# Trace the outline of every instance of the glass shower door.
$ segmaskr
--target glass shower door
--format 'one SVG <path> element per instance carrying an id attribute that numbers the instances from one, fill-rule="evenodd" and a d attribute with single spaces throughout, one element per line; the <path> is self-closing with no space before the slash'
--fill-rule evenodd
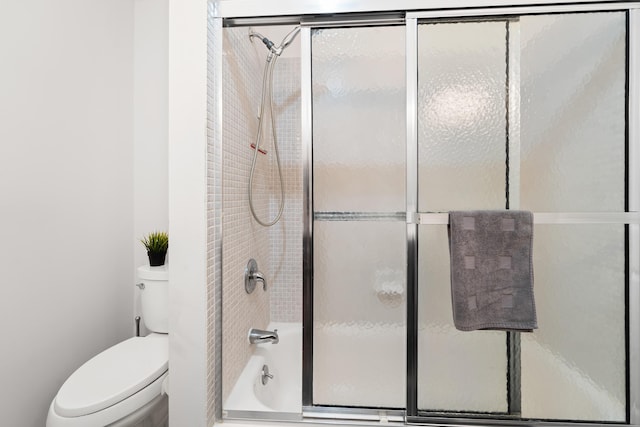
<path id="1" fill-rule="evenodd" d="M 405 32 L 403 26 L 381 26 L 377 27 L 313 29 L 311 33 L 313 159 L 313 371 L 312 402 L 313 406 L 399 408 L 405 407 L 406 303 L 405 146 Z"/>
<path id="2" fill-rule="evenodd" d="M 507 66 L 507 21 L 488 22 L 430 23 L 418 25 L 418 210 L 424 214 L 469 209 L 504 209 L 508 204 L 508 196 L 505 190 L 508 181 L 505 154 L 508 145 L 507 128 L 508 75 Z M 461 332 L 454 329 L 451 306 L 447 229 L 446 225 L 420 225 L 418 233 L 419 264 L 418 269 L 418 409 L 432 412 L 465 412 L 508 413 L 507 387 L 508 367 L 506 333 L 497 331 Z"/>
<path id="3" fill-rule="evenodd" d="M 305 333 L 313 335 L 307 356 L 304 405 L 361 413 L 407 408 L 407 418 L 421 422 L 445 417 L 622 422 L 628 419 L 628 331 L 629 241 L 638 238 L 629 234 L 629 160 L 626 124 L 626 12 L 587 13 L 434 20 L 411 18 L 406 26 L 309 28 L 311 87 L 310 228 L 305 266 L 312 319 L 305 318 Z M 451 304 L 447 218 L 449 210 L 523 209 L 534 212 L 534 250 L 535 292 L 539 328 L 532 333 L 489 331 L 460 332 L 454 328 Z M 407 57 L 414 35 L 415 61 Z M 410 129 L 414 114 L 416 137 Z"/>
<path id="4" fill-rule="evenodd" d="M 626 333 L 629 232 L 625 221 L 609 219 L 611 215 L 624 214 L 628 204 L 626 120 L 626 12 L 528 16 L 521 18 L 521 99 L 521 207 L 538 212 L 549 212 L 557 217 L 572 211 L 593 218 L 585 223 L 541 224 L 536 227 L 534 238 L 534 267 L 539 330 L 522 336 L 522 417 L 531 418 L 623 422 L 627 419 L 627 366 Z"/>
<path id="5" fill-rule="evenodd" d="M 622 12 L 519 16 L 505 20 L 444 22 L 424 21 L 417 24 L 418 80 L 418 211 L 425 220 L 419 225 L 417 406 L 421 416 L 479 413 L 513 419 L 572 420 L 624 423 L 627 419 L 627 367 L 626 332 L 629 235 L 626 220 L 628 166 L 626 132 L 626 14 Z M 535 214 L 533 258 L 538 329 L 531 333 L 483 331 L 461 332 L 454 329 L 451 307 L 447 224 L 432 219 L 449 210 L 503 209 L 528 209 Z"/>

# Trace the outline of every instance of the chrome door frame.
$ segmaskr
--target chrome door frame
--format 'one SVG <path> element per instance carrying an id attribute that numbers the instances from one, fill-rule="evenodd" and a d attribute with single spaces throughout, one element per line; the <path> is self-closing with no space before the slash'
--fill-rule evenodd
<path id="1" fill-rule="evenodd" d="M 334 4 L 321 0 L 279 0 L 267 2 L 260 0 L 216 1 L 208 20 L 223 20 L 231 25 L 288 24 L 302 23 L 301 93 L 304 207 L 304 229 L 303 233 L 304 323 L 308 332 L 303 339 L 303 369 L 306 373 L 303 379 L 307 392 L 302 395 L 305 403 L 311 402 L 310 394 L 313 342 L 309 326 L 313 324 L 313 297 L 309 290 L 313 275 L 313 253 L 312 148 L 311 29 L 317 26 L 331 24 L 341 26 L 349 25 L 360 14 L 374 15 L 383 12 L 378 21 L 388 20 L 387 11 L 406 10 L 404 21 L 407 26 L 407 51 L 414 51 L 417 38 L 417 20 L 422 19 L 484 17 L 541 13 L 620 11 L 628 11 L 627 40 L 628 63 L 627 122 L 628 156 L 628 213 L 622 214 L 535 214 L 536 223 L 571 223 L 578 215 L 580 223 L 627 223 L 629 237 L 628 322 L 628 405 L 629 423 L 612 424 L 640 426 L 640 227 L 638 217 L 640 209 L 640 2 L 624 1 L 601 3 L 596 0 L 570 1 L 559 4 L 551 0 L 539 0 L 520 5 L 510 1 L 461 0 L 454 3 L 446 0 L 400 0 L 394 3 L 383 0 L 352 0 Z M 417 260 L 417 224 L 445 223 L 443 214 L 417 213 L 417 101 L 414 96 L 407 96 L 407 288 L 407 389 L 407 407 L 417 408 L 417 388 L 409 384 L 409 377 L 417 372 L 417 263 L 410 260 Z M 302 414 L 308 418 L 337 418 L 368 421 L 380 420 L 400 421 L 396 412 L 387 415 L 385 411 L 331 408 L 311 408 L 306 404 Z M 428 423 L 470 425 L 521 425 L 559 426 L 567 424 L 561 422 L 506 420 L 478 418 L 422 418 L 408 412 L 404 418 L 407 423 Z M 417 91 L 417 58 L 407 54 L 407 94 Z M 610 426 L 612 423 L 570 423 L 574 426 Z M 218 47 L 214 61 L 221 65 L 222 58 Z M 216 348 L 221 348 L 221 333 L 216 333 Z M 222 408 L 221 393 L 217 393 L 216 408 Z M 221 319 L 217 317 L 215 331 L 222 331 Z M 218 147 L 223 142 L 219 140 L 214 142 Z M 223 367 L 217 366 L 215 371 L 220 372 Z"/>

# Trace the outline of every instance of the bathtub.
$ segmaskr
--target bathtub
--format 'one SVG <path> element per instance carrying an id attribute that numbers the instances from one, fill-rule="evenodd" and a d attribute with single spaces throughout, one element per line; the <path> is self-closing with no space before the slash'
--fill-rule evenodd
<path id="1" fill-rule="evenodd" d="M 273 323 L 267 329 L 278 329 L 279 344 L 258 344 L 232 390 L 223 407 L 229 418 L 253 418 L 248 412 L 263 412 L 254 418 L 270 419 L 264 413 L 279 413 L 273 419 L 302 419 L 301 395 L 302 373 L 302 328 L 300 323 Z M 600 388 L 559 356 L 551 353 L 523 333 L 523 365 L 528 367 L 523 372 L 523 397 L 528 402 L 528 411 L 557 419 L 614 420 L 624 413 L 624 404 Z M 354 325 L 334 325 L 329 328 L 316 329 L 316 339 L 320 342 L 351 346 L 354 340 L 358 340 L 357 347 L 363 351 L 380 351 L 404 345 L 405 327 L 376 328 L 371 334 L 352 332 Z M 447 363 L 451 363 L 450 358 L 471 351 L 477 352 L 478 344 L 473 340 L 480 335 L 465 333 L 469 341 L 453 337 L 454 331 L 426 328 L 421 330 L 431 344 L 446 350 Z M 367 388 L 356 390 L 333 384 L 329 394 L 338 395 L 341 401 L 356 402 L 367 394 Z M 332 365 L 334 370 L 339 370 L 339 378 L 357 375 L 357 365 L 366 365 L 366 360 L 356 356 L 357 361 L 347 358 Z M 401 373 L 384 378 L 386 388 L 390 390 L 400 389 L 399 405 L 403 405 L 404 377 L 404 366 Z M 479 381 L 477 391 L 472 383 L 468 384 L 466 390 L 472 397 L 483 394 L 483 383 Z M 569 412 L 556 397 L 572 395 L 573 405 Z M 263 385 L 261 381 L 263 365 L 267 365 L 274 378 Z M 438 394 L 444 394 L 447 387 L 447 378 L 435 378 L 440 385 Z M 321 366 L 317 366 L 317 375 L 326 375 Z M 555 388 L 550 391 L 548 385 L 551 381 Z M 387 344 L 381 347 L 381 341 Z"/>
<path id="2" fill-rule="evenodd" d="M 278 329 L 279 344 L 256 344 L 253 354 L 239 377 L 223 407 L 225 411 L 251 411 L 292 413 L 301 414 L 302 410 L 301 402 L 302 368 L 302 325 L 298 323 L 289 323 L 273 322 L 268 325 L 268 330 Z M 273 377 L 264 386 L 261 381 L 262 375 L 262 369 L 265 364 L 269 367 L 269 372 Z"/>

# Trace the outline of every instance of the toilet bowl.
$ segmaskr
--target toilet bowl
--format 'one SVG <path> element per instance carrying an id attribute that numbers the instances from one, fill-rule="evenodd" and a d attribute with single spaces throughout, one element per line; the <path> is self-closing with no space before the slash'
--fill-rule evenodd
<path id="1" fill-rule="evenodd" d="M 110 425 L 121 427 L 148 426 L 167 426 L 168 412 L 168 399 L 166 391 L 168 376 L 168 332 L 167 315 L 168 273 L 165 267 L 151 267 L 145 266 L 138 269 L 138 276 L 141 281 L 141 302 L 143 319 L 148 329 L 155 331 L 145 337 L 132 337 L 113 346 L 92 358 L 75 371 L 64 383 L 50 405 L 46 427 L 102 427 Z"/>

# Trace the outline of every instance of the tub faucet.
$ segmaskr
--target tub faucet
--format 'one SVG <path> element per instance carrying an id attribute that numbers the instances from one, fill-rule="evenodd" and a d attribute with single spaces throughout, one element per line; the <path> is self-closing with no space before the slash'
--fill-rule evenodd
<path id="1" fill-rule="evenodd" d="M 277 344 L 279 341 L 279 337 L 276 329 L 273 331 L 264 330 L 256 329 L 250 329 L 248 334 L 250 344 L 258 344 L 270 342 L 273 344 Z"/>

